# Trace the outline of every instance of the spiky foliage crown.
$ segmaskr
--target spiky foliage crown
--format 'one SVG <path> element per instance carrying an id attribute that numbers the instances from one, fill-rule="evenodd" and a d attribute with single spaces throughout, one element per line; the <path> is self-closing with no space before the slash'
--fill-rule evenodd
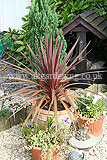
<path id="1" fill-rule="evenodd" d="M 64 79 L 64 76 L 70 72 L 77 64 L 81 62 L 84 58 L 89 52 L 84 56 L 84 57 L 80 58 L 81 56 L 88 46 L 90 42 L 87 45 L 78 55 L 75 59 L 71 56 L 73 56 L 73 52 L 79 40 L 79 37 L 65 58 L 60 67 L 59 65 L 60 59 L 63 48 L 64 42 L 64 38 L 63 40 L 61 35 L 61 37 L 59 42 L 58 43 L 59 34 L 58 34 L 56 39 L 55 48 L 53 42 L 54 37 L 46 32 L 45 33 L 45 45 L 46 51 L 45 53 L 44 47 L 40 39 L 41 48 L 42 52 L 40 52 L 40 51 L 36 41 L 36 44 L 39 55 L 40 56 L 36 57 L 35 54 L 30 47 L 28 43 L 27 44 L 28 47 L 37 65 L 30 60 L 26 55 L 26 54 L 21 52 L 21 53 L 30 63 L 37 71 L 38 72 L 35 72 L 30 69 L 22 63 L 18 61 L 23 67 L 23 68 L 20 67 L 13 64 L 11 64 L 14 67 L 7 67 L 10 68 L 20 71 L 24 73 L 30 74 L 30 75 L 35 77 L 38 78 L 38 82 L 34 80 L 24 79 L 25 78 L 5 77 L 0 77 L 2 78 L 6 78 L 15 80 L 19 80 L 21 82 L 12 82 L 7 84 L 28 84 L 28 86 L 21 89 L 2 98 L 2 99 L 15 95 L 21 95 L 8 103 L 12 103 L 17 99 L 29 95 L 29 98 L 28 98 L 19 104 L 19 105 L 23 105 L 22 106 L 17 112 L 26 106 L 31 103 L 33 103 L 32 108 L 25 121 L 25 124 L 33 112 L 34 114 L 32 120 L 33 121 L 38 112 L 41 107 L 44 108 L 48 103 L 49 105 L 48 111 L 53 110 L 55 114 L 55 118 L 57 123 L 57 111 L 58 101 L 63 105 L 72 120 L 72 116 L 70 110 L 68 106 L 68 102 L 75 110 L 74 99 L 78 100 L 77 96 L 73 96 L 72 91 L 71 92 L 67 92 L 66 87 L 68 87 L 74 85 L 75 83 L 71 84 L 67 84 L 74 76 Z M 72 62 L 69 66 L 67 65 L 71 58 Z M 8 61 L 4 63 L 10 64 Z M 17 61 L 16 59 L 12 57 L 13 59 Z M 43 75 L 45 75 L 45 78 L 43 78 Z"/>

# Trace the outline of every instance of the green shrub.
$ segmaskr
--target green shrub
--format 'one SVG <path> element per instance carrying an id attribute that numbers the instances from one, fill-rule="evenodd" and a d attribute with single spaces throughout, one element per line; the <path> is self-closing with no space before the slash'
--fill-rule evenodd
<path id="1" fill-rule="evenodd" d="M 37 43 L 40 50 L 41 52 L 40 38 L 44 47 L 45 45 L 45 31 L 51 32 L 52 34 L 54 29 L 54 39 L 56 39 L 58 34 L 58 21 L 57 14 L 53 11 L 51 9 L 48 4 L 48 0 L 32 0 L 32 5 L 31 3 L 30 11 L 27 18 L 23 19 L 25 23 L 24 22 L 23 28 L 28 34 L 29 44 L 31 48 L 37 57 L 38 56 L 39 56 L 37 48 L 35 44 L 35 39 Z M 60 60 L 60 67 L 63 61 L 66 56 L 66 49 L 67 45 L 65 40 L 64 43 L 62 54 Z M 62 34 L 62 30 L 60 30 L 59 33 L 60 37 L 59 35 L 58 42 L 59 42 Z M 64 39 L 64 36 L 62 36 L 62 39 Z M 55 45 L 55 40 L 54 42 L 54 47 Z M 32 57 L 33 63 L 34 61 Z M 45 49 L 46 51 L 46 48 Z M 31 53 L 30 54 L 31 56 Z"/>

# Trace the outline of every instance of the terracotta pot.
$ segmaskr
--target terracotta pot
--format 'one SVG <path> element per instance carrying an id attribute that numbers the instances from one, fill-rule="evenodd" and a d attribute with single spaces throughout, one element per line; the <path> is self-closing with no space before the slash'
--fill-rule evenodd
<path id="1" fill-rule="evenodd" d="M 41 160 L 41 158 L 42 148 L 38 147 L 34 148 L 36 149 L 31 149 L 32 154 L 33 158 L 33 160 Z M 54 148 L 53 150 L 53 152 L 52 159 L 50 160 L 62 160 L 57 154 L 57 152 Z M 48 158 L 47 156 L 45 160 L 48 160 Z"/>
<path id="2" fill-rule="evenodd" d="M 79 117 L 77 119 L 77 123 L 78 121 L 79 128 L 83 128 L 85 126 L 89 127 L 88 128 L 88 133 L 94 136 L 98 136 L 102 134 L 103 130 L 102 129 L 103 122 L 105 118 L 105 117 L 103 114 L 99 119 L 94 121 L 93 123 L 87 124 L 85 123 L 90 119 L 92 118 L 88 118 L 82 117 L 83 118 Z"/>
<path id="3" fill-rule="evenodd" d="M 39 109 L 39 111 L 37 117 L 36 116 L 35 120 L 38 119 L 38 120 L 43 122 L 45 125 L 47 122 L 47 117 L 53 117 L 54 116 L 54 112 L 52 111 L 49 112 L 49 116 L 48 113 L 48 111 L 43 109 Z M 58 121 L 63 120 L 65 120 L 68 116 L 69 118 L 69 116 L 66 110 L 61 110 L 63 111 L 57 111 L 57 117 Z"/>
<path id="4" fill-rule="evenodd" d="M 42 149 L 38 147 L 35 149 L 31 149 L 33 160 L 41 160 L 41 157 Z"/>

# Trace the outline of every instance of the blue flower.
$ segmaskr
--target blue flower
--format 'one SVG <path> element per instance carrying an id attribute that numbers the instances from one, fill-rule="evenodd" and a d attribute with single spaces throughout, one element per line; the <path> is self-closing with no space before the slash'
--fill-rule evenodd
<path id="1" fill-rule="evenodd" d="M 29 125 L 28 128 L 31 128 L 33 126 Z"/>
<path id="2" fill-rule="evenodd" d="M 68 117 L 63 121 L 68 122 L 69 117 L 68 119 Z"/>
<path id="3" fill-rule="evenodd" d="M 68 122 L 68 119 L 63 120 L 66 122 Z"/>
<path id="4" fill-rule="evenodd" d="M 53 126 L 53 129 L 57 128 L 55 127 L 57 126 Z"/>
<path id="5" fill-rule="evenodd" d="M 65 140 L 65 137 L 62 139 Z"/>
<path id="6" fill-rule="evenodd" d="M 30 125 L 27 127 L 33 129 L 35 128 L 31 125 Z"/>

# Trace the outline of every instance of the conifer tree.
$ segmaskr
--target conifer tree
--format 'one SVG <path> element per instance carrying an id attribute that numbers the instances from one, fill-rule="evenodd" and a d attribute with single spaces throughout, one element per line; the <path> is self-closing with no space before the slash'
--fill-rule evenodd
<path id="1" fill-rule="evenodd" d="M 31 48 L 36 55 L 37 57 L 38 53 L 37 48 L 36 49 L 35 38 L 36 40 L 38 45 L 40 50 L 41 50 L 40 43 L 40 38 L 43 44 L 45 44 L 45 31 L 49 31 L 47 32 L 52 33 L 54 29 L 54 35 L 55 39 L 56 39 L 58 32 L 58 20 L 56 12 L 52 11 L 48 4 L 48 0 L 32 0 L 32 1 L 28 17 L 28 21 L 26 26 L 27 28 L 28 34 L 29 44 Z M 66 49 L 67 45 L 65 40 L 64 43 L 62 56 L 60 60 L 60 65 L 61 65 L 63 60 L 66 55 Z M 62 30 L 60 30 L 59 35 L 59 41 L 62 33 Z M 55 42 L 54 43 L 55 45 Z M 33 58 L 32 59 L 33 61 Z"/>

